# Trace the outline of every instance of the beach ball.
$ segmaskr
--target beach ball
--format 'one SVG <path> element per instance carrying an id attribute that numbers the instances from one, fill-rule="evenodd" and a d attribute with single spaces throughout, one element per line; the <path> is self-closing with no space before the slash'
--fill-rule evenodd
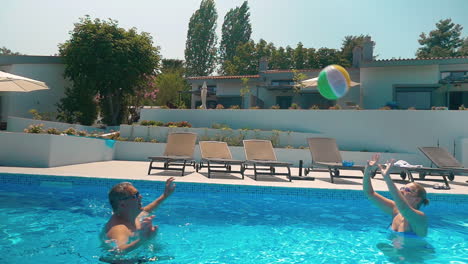
<path id="1" fill-rule="evenodd" d="M 319 75 L 318 80 L 318 89 L 321 95 L 326 98 L 330 100 L 335 100 L 345 95 L 350 87 L 351 81 L 350 77 L 347 71 L 342 67 L 338 65 L 329 65 L 322 70 Z"/>

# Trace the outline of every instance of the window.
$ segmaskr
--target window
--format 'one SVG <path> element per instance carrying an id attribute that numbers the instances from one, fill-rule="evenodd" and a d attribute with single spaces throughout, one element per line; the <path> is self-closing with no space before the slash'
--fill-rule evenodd
<path id="1" fill-rule="evenodd" d="M 209 93 L 213 93 L 215 94 L 217 89 L 216 85 L 207 85 L 207 90 Z M 199 85 L 198 90 L 201 91 L 202 87 L 202 85 Z"/>
<path id="2" fill-rule="evenodd" d="M 432 94 L 433 88 L 421 87 L 422 88 L 406 87 L 399 87 L 395 89 L 395 100 L 397 104 L 399 109 L 407 109 L 411 107 L 422 110 L 426 110 L 431 109 L 432 103 Z"/>
<path id="3" fill-rule="evenodd" d="M 444 72 L 441 72 L 441 83 L 463 82 L 468 82 L 468 71 L 448 71 Z"/>
<path id="4" fill-rule="evenodd" d="M 450 92 L 449 97 L 449 110 L 458 110 L 461 105 L 468 107 L 468 92 Z"/>
<path id="5" fill-rule="evenodd" d="M 271 83 L 272 86 L 277 86 L 290 85 L 294 85 L 294 81 L 292 80 L 272 80 Z"/>

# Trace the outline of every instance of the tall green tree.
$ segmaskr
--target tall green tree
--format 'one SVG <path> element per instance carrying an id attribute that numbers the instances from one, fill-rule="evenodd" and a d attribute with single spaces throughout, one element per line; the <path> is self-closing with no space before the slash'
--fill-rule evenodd
<path id="1" fill-rule="evenodd" d="M 468 37 L 466 37 L 463 42 L 462 46 L 460 48 L 459 52 L 460 54 L 458 55 L 463 56 L 468 56 Z"/>
<path id="2" fill-rule="evenodd" d="M 65 65 L 65 76 L 71 80 L 73 84 L 71 96 L 82 96 L 86 98 L 97 98 L 103 118 L 103 122 L 109 125 L 119 125 L 128 111 L 128 100 L 124 99 L 129 96 L 135 96 L 138 87 L 144 87 L 141 83 L 145 81 L 145 76 L 152 75 L 159 65 L 160 56 L 158 48 L 153 46 L 152 36 L 144 32 L 140 33 L 134 28 L 128 30 L 118 27 L 118 22 L 111 19 L 104 21 L 97 19 L 92 20 L 88 15 L 76 23 L 69 40 L 58 46 Z M 78 116 L 86 116 L 87 106 L 91 108 L 90 103 L 78 107 L 77 111 L 73 111 Z M 81 120 L 82 124 L 95 122 L 93 120 Z M 62 103 L 62 108 L 66 106 Z"/>
<path id="3" fill-rule="evenodd" d="M 187 36 L 185 52 L 185 61 L 188 76 L 205 76 L 212 73 L 216 66 L 216 55 L 217 51 L 216 46 L 217 39 L 215 30 L 216 30 L 217 13 L 214 0 L 202 0 L 199 9 L 194 12 L 190 19 Z"/>
<path id="4" fill-rule="evenodd" d="M 436 29 L 431 31 L 428 36 L 424 32 L 420 34 L 419 44 L 423 46 L 418 49 L 416 53 L 417 58 L 442 57 L 446 57 L 457 56 L 461 55 L 457 49 L 463 45 L 463 40 L 464 39 L 460 38 L 463 27 L 458 24 L 454 24 L 451 19 L 447 19 L 441 20 L 436 24 Z"/>
<path id="5" fill-rule="evenodd" d="M 226 61 L 231 61 L 236 54 L 236 48 L 240 45 L 249 42 L 252 31 L 252 28 L 250 22 L 250 15 L 248 6 L 247 1 L 244 1 L 242 5 L 234 9 L 230 9 L 224 17 L 224 21 L 222 27 L 222 37 L 219 50 L 221 66 L 221 73 L 225 73 Z"/>
<path id="6" fill-rule="evenodd" d="M 298 69 L 304 69 L 306 65 L 306 61 L 307 51 L 303 46 L 304 45 L 300 42 L 299 42 L 294 50 L 293 55 L 293 68 Z"/>
<path id="7" fill-rule="evenodd" d="M 369 35 L 362 35 L 362 34 L 358 36 L 353 36 L 351 35 L 345 36 L 342 43 L 341 52 L 342 62 L 339 64 L 344 67 L 348 67 L 352 66 L 353 58 L 353 49 L 357 46 L 361 46 L 367 38 L 371 38 L 370 37 Z"/>

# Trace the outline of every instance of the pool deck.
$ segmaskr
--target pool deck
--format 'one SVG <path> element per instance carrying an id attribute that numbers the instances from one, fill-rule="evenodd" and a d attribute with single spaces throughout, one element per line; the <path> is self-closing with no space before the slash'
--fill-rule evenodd
<path id="1" fill-rule="evenodd" d="M 212 173 L 211 178 L 207 178 L 207 171 L 204 167 L 198 174 L 192 167 L 188 167 L 184 176 L 180 176 L 180 171 L 170 171 L 152 170 L 151 175 L 147 175 L 149 162 L 141 161 L 120 161 L 115 160 L 111 161 L 96 162 L 56 167 L 46 168 L 10 167 L 0 166 L 0 173 L 39 174 L 44 175 L 73 176 L 118 179 L 129 181 L 134 180 L 141 180 L 164 181 L 170 176 L 174 176 L 177 182 L 188 182 L 218 184 L 249 185 L 283 187 L 315 188 L 328 189 L 339 189 L 362 190 L 362 179 L 356 179 L 336 178 L 334 183 L 330 183 L 329 172 L 312 172 L 307 176 L 314 176 L 315 180 L 296 179 L 299 174 L 298 168 L 292 168 L 293 181 L 289 182 L 285 176 L 275 176 L 263 175 L 257 176 L 257 182 L 253 178 L 253 170 L 247 170 L 243 180 L 239 174 Z M 441 182 L 429 181 L 416 181 L 425 187 L 428 193 L 461 194 L 468 194 L 468 175 L 456 176 L 454 181 L 450 182 L 451 190 L 439 190 L 432 188 L 436 184 L 442 184 Z M 373 186 L 376 191 L 386 191 L 387 187 L 381 175 L 377 174 L 373 181 Z M 402 180 L 398 174 L 392 174 L 392 178 L 398 187 L 409 182 Z M 355 176 L 362 176 L 361 171 L 341 171 L 340 175 Z M 428 178 L 439 179 L 443 178 L 439 176 L 427 176 Z"/>

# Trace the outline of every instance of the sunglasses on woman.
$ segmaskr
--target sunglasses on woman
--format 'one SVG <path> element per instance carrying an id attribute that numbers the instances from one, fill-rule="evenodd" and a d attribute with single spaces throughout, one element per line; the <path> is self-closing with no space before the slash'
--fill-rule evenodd
<path id="1" fill-rule="evenodd" d="M 405 186 L 401 186 L 403 187 L 400 187 L 400 191 L 403 191 L 408 192 L 414 194 L 414 193 L 411 189 L 411 188 Z"/>

